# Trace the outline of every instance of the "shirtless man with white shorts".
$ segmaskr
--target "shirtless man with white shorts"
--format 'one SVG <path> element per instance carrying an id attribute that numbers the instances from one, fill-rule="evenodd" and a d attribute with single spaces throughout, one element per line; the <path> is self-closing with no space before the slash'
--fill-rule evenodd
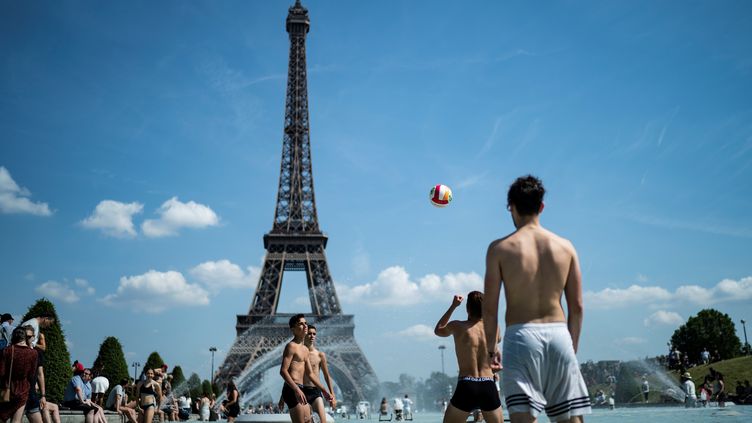
<path id="1" fill-rule="evenodd" d="M 290 318 L 289 325 L 294 337 L 286 346 L 283 353 L 282 363 L 280 373 L 285 382 L 282 393 L 282 397 L 288 408 L 292 423 L 306 423 L 311 422 L 311 413 L 307 403 L 306 395 L 303 391 L 304 387 L 303 383 L 306 376 L 313 385 L 320 389 L 327 400 L 332 399 L 332 395 L 323 386 L 313 371 L 310 361 L 309 348 L 303 344 L 308 329 L 306 321 L 301 313 Z"/>
<path id="2" fill-rule="evenodd" d="M 506 201 L 517 231 L 491 243 L 487 251 L 484 290 L 483 318 L 489 356 L 497 364 L 501 358 L 494 339 L 498 324 L 498 310 L 500 290 L 503 283 L 506 303 L 506 329 L 503 342 L 503 387 L 508 411 L 512 422 L 535 422 L 544 409 L 551 421 L 583 422 L 583 415 L 591 412 L 589 395 L 576 358 L 583 317 L 582 283 L 577 254 L 572 243 L 543 228 L 539 221 L 545 190 L 540 180 L 530 175 L 517 179 L 510 187 Z M 566 298 L 568 312 L 566 318 L 561 303 L 562 292 Z"/>
<path id="3" fill-rule="evenodd" d="M 464 423 L 471 412 L 480 409 L 487 423 L 499 423 L 503 422 L 501 404 L 493 377 L 492 360 L 486 354 L 486 337 L 482 320 L 483 294 L 477 291 L 473 291 L 468 294 L 466 306 L 468 319 L 463 321 L 455 320 L 449 321 L 453 311 L 463 302 L 463 297 L 459 295 L 454 296 L 452 304 L 436 324 L 434 334 L 443 337 L 453 336 L 459 369 L 459 376 L 457 386 L 444 415 L 443 423 Z M 495 345 L 498 341 L 498 333 L 497 337 L 491 337 L 491 345 Z"/>

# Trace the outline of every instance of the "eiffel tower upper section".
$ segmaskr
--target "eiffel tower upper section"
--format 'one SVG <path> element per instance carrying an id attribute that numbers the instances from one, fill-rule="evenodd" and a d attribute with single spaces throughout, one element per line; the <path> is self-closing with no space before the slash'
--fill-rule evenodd
<path id="1" fill-rule="evenodd" d="M 342 314 L 324 253 L 328 239 L 320 230 L 316 208 L 311 157 L 306 58 L 306 37 L 310 27 L 308 12 L 298 0 L 289 10 L 286 22 L 286 29 L 289 35 L 290 43 L 282 154 L 277 199 L 273 224 L 270 232 L 264 235 L 264 246 L 267 252 L 262 273 L 249 313 L 250 321 L 257 321 L 259 317 L 276 313 L 284 270 L 306 271 L 312 311 L 316 315 L 338 315 Z"/>

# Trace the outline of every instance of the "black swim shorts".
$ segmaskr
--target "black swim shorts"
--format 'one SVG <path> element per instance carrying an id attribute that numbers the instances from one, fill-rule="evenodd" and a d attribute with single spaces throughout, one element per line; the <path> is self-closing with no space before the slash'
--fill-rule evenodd
<path id="1" fill-rule="evenodd" d="M 501 406 L 499 395 L 493 378 L 482 377 L 484 378 L 462 378 L 458 381 L 455 392 L 450 401 L 451 405 L 460 410 L 466 412 L 471 412 L 476 409 L 480 409 L 483 411 L 490 411 L 495 410 Z"/>
<path id="2" fill-rule="evenodd" d="M 284 383 L 282 391 L 282 396 L 283 400 L 289 409 L 293 409 L 295 407 L 299 404 L 298 399 L 296 395 L 294 390 L 286 383 Z M 297 386 L 302 390 L 305 388 L 302 384 Z"/>
<path id="3" fill-rule="evenodd" d="M 318 398 L 323 398 L 322 392 L 318 387 L 314 386 L 302 386 L 302 390 L 306 397 L 306 401 L 311 404 Z"/>

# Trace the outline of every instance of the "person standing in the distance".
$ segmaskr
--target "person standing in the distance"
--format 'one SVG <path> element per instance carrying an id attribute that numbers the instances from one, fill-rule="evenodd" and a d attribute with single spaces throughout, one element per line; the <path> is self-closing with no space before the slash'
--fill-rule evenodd
<path id="1" fill-rule="evenodd" d="M 538 218 L 544 207 L 543 200 L 545 190 L 539 178 L 528 175 L 517 179 L 509 188 L 507 202 L 516 230 L 505 237 L 492 242 L 487 250 L 484 286 L 483 320 L 489 356 L 497 366 L 502 359 L 495 339 L 498 327 L 499 296 L 503 284 L 506 303 L 506 328 L 503 343 L 503 387 L 508 411 L 512 422 L 535 422 L 539 414 L 545 410 L 551 421 L 583 421 L 582 415 L 591 413 L 589 395 L 576 358 L 583 317 L 582 284 L 577 252 L 571 242 L 543 228 Z M 562 293 L 566 297 L 568 312 L 566 317 L 561 302 Z"/>
<path id="2" fill-rule="evenodd" d="M 227 404 L 226 402 L 225 407 L 227 414 L 227 419 L 229 423 L 233 423 L 240 413 L 240 398 L 239 391 L 236 386 L 234 382 L 230 381 L 227 384 L 226 388 Z"/>
<path id="3" fill-rule="evenodd" d="M 487 341 L 482 320 L 483 294 L 477 291 L 473 291 L 468 294 L 466 306 L 468 316 L 467 320 L 449 320 L 454 310 L 462 303 L 463 299 L 462 295 L 455 295 L 449 308 L 436 324 L 434 332 L 437 336 L 444 337 L 453 336 L 459 371 L 459 376 L 455 391 L 445 412 L 443 423 L 465 422 L 468 416 L 476 409 L 480 409 L 486 422 L 497 423 L 503 422 L 501 403 L 494 381 L 491 360 L 486 354 L 486 345 Z M 498 339 L 498 331 L 490 338 L 494 346 Z"/>
<path id="4" fill-rule="evenodd" d="M 290 417 L 293 423 L 311 422 L 311 413 L 307 403 L 306 395 L 303 391 L 305 375 L 309 378 L 314 385 L 319 388 L 327 400 L 332 399 L 331 395 L 318 380 L 311 367 L 309 356 L 309 349 L 304 344 L 305 337 L 308 329 L 306 321 L 303 314 L 298 314 L 290 318 L 289 326 L 294 338 L 285 346 L 283 354 L 280 374 L 284 381 L 282 397 L 288 408 Z"/>

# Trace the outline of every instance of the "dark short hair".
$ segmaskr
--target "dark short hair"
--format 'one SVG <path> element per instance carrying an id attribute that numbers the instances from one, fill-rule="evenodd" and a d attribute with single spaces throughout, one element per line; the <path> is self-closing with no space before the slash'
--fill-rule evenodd
<path id="1" fill-rule="evenodd" d="M 307 326 L 309 330 L 311 329 L 315 329 L 317 328 L 313 325 L 309 325 L 311 324 L 307 325 Z"/>
<path id="2" fill-rule="evenodd" d="M 12 315 L 8 313 L 4 313 L 0 319 L 0 323 L 5 323 L 3 322 L 14 320 Z"/>
<path id="3" fill-rule="evenodd" d="M 298 321 L 302 318 L 304 318 L 304 315 L 302 314 L 297 314 L 293 316 L 292 316 L 289 321 L 289 327 L 292 328 L 293 328 Z"/>
<path id="4" fill-rule="evenodd" d="M 11 343 L 15 344 L 21 342 L 25 342 L 27 338 L 27 328 L 25 327 L 16 327 L 13 331 L 11 337 Z"/>
<path id="5" fill-rule="evenodd" d="M 122 387 L 127 386 L 130 380 L 130 378 L 122 378 L 119 383 Z"/>
<path id="6" fill-rule="evenodd" d="M 483 293 L 477 291 L 473 291 L 468 294 L 467 298 L 466 307 L 469 317 L 480 318 L 482 317 Z"/>
<path id="7" fill-rule="evenodd" d="M 538 214 L 545 194 L 545 189 L 541 180 L 533 175 L 525 175 L 517 178 L 512 184 L 509 189 L 507 197 L 508 206 L 514 205 L 518 213 L 526 216 Z"/>

